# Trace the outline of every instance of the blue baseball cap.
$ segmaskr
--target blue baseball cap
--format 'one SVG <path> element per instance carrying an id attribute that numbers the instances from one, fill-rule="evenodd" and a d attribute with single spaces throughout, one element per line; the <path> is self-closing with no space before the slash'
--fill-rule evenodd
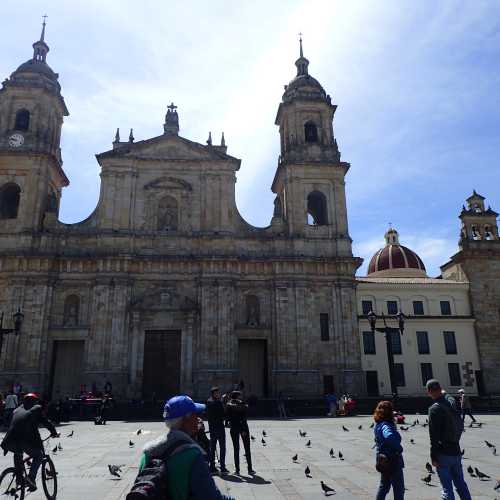
<path id="1" fill-rule="evenodd" d="M 190 413 L 199 413 L 203 412 L 207 407 L 203 404 L 195 403 L 189 396 L 183 395 L 179 395 L 181 396 L 176 396 L 170 399 L 166 402 L 164 407 L 163 418 L 166 420 L 182 417 Z"/>

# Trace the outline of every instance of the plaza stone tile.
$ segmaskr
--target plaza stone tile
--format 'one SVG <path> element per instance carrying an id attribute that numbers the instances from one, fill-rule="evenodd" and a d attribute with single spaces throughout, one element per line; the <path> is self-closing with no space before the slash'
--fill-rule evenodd
<path id="1" fill-rule="evenodd" d="M 373 430 L 369 428 L 371 416 L 360 416 L 340 419 L 328 418 L 286 420 L 254 420 L 249 422 L 251 433 L 256 439 L 252 444 L 253 464 L 258 476 L 252 478 L 246 474 L 246 463 L 241 446 L 241 477 L 214 478 L 222 491 L 233 496 L 238 500 L 309 500 L 325 498 L 320 487 L 320 479 L 338 491 L 332 498 L 347 500 L 373 499 L 378 485 L 379 476 L 374 469 Z M 52 455 L 58 471 L 59 487 L 58 500 L 119 500 L 125 497 L 135 477 L 143 444 L 165 432 L 162 422 L 110 422 L 105 426 L 95 426 L 90 422 L 75 422 L 59 427 L 61 438 L 50 443 L 50 450 L 60 441 L 64 449 Z M 491 476 L 493 480 L 483 481 L 466 476 L 474 500 L 500 499 L 500 492 L 495 495 L 493 487 L 500 472 L 500 456 L 494 456 L 484 443 L 485 439 L 500 446 L 500 415 L 479 416 L 484 425 L 482 429 L 467 429 L 461 441 L 465 449 L 464 467 L 470 464 Z M 440 498 L 440 488 L 437 477 L 433 475 L 432 486 L 428 486 L 420 480 L 426 474 L 425 463 L 429 460 L 428 429 L 418 426 L 403 434 L 405 464 L 406 498 L 413 500 L 436 500 Z M 123 465 L 122 479 L 114 479 L 108 472 L 107 464 Z M 230 471 L 235 471 L 230 436 L 227 431 L 227 465 Z M 39 479 L 40 490 L 26 497 L 30 500 L 40 500 L 44 498 Z M 12 457 L 0 457 L 1 469 L 11 464 Z M 261 446 L 262 429 L 267 433 L 266 446 Z M 308 432 L 307 438 L 301 438 L 298 433 L 299 428 Z M 310 468 L 312 478 L 307 478 L 303 472 L 306 466 Z M 65 437 L 71 430 L 75 430 L 73 439 Z M 298 453 L 298 463 L 292 463 L 292 456 Z M 336 458 L 330 458 L 329 451 L 333 447 Z M 339 450 L 344 454 L 344 460 L 340 461 L 338 457 Z M 342 432 L 342 424 L 349 428 L 350 432 Z M 143 428 L 141 436 L 135 435 L 138 428 Z M 129 449 L 129 439 L 136 444 Z M 312 447 L 305 447 L 310 438 Z M 409 416 L 407 421 L 412 422 L 415 417 Z M 422 423 L 426 418 L 419 415 L 419 419 Z"/>

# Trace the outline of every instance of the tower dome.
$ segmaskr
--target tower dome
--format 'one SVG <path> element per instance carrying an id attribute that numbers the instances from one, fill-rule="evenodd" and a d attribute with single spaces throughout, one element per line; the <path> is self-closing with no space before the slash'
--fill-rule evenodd
<path id="1" fill-rule="evenodd" d="M 385 234 L 386 245 L 375 253 L 370 261 L 368 269 L 368 275 L 374 277 L 378 276 L 385 277 L 427 277 L 426 270 L 423 262 L 415 252 L 399 243 L 399 234 L 394 228 L 390 228 Z"/>

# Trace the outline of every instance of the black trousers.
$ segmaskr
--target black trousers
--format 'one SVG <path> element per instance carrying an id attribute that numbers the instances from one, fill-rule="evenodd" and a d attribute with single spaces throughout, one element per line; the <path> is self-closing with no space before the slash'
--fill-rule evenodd
<path id="1" fill-rule="evenodd" d="M 222 469 L 226 468 L 225 467 L 226 443 L 225 426 L 219 426 L 221 427 L 210 428 L 210 446 L 209 461 L 211 467 L 215 467 L 215 457 L 217 442 L 219 443 L 220 457 L 220 464 Z"/>
<path id="2" fill-rule="evenodd" d="M 250 437 L 248 428 L 244 429 L 231 429 L 230 432 L 233 445 L 234 453 L 234 457 L 235 467 L 238 472 L 240 468 L 239 452 L 240 448 L 239 440 L 241 435 L 243 443 L 248 469 L 252 471 L 252 464 L 250 444 Z"/>

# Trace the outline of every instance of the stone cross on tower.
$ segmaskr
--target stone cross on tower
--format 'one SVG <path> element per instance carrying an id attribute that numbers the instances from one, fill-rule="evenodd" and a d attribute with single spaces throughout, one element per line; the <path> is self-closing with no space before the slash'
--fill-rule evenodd
<path id="1" fill-rule="evenodd" d="M 179 129 L 179 123 L 178 114 L 176 110 L 177 106 L 172 102 L 167 108 L 167 113 L 165 118 L 164 129 L 164 134 L 173 134 L 178 135 Z"/>

